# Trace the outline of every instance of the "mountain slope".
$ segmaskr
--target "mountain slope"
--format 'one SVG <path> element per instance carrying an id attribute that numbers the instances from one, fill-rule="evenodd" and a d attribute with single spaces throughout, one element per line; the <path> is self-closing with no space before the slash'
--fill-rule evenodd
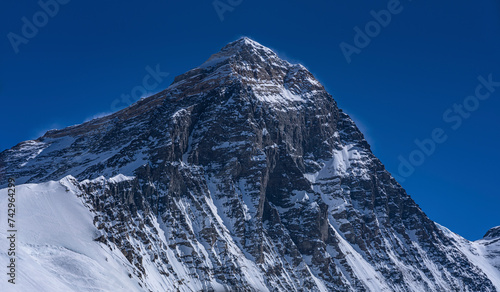
<path id="1" fill-rule="evenodd" d="M 65 187 L 60 183 L 54 182 L 48 182 L 41 184 L 25 184 L 16 188 L 18 210 L 15 218 L 19 229 L 17 241 L 17 280 L 15 285 L 7 283 L 7 275 L 2 272 L 1 291 L 94 291 L 99 287 L 106 291 L 141 291 L 138 281 L 129 278 L 128 274 L 133 272 L 133 268 L 119 251 L 102 248 L 99 243 L 92 240 L 100 233 L 93 224 L 93 216 L 74 192 L 67 192 Z M 7 207 L 7 192 L 4 188 L 1 192 L 0 204 Z M 1 252 L 0 257 L 2 263 L 7 263 L 9 259 L 6 253 Z M 0 218 L 3 222 L 7 222 L 6 212 L 0 212 Z M 8 235 L 3 227 L 0 233 L 2 240 L 7 237 Z M 6 244 L 2 241 L 2 252 L 8 249 Z"/>
<path id="2" fill-rule="evenodd" d="M 479 262 L 463 249 L 471 244 L 437 225 L 428 218 L 373 154 L 359 129 L 305 67 L 281 60 L 273 51 L 247 38 L 229 44 L 199 67 L 177 77 L 168 89 L 114 114 L 76 126 L 49 132 L 35 141 L 24 142 L 0 154 L 4 173 L 16 177 L 19 183 L 38 183 L 65 178 L 64 183 L 83 199 L 89 211 L 94 214 L 93 224 L 103 234 L 96 238 L 103 246 L 121 251 L 134 270 L 134 277 L 148 290 L 161 291 L 159 284 L 183 291 L 212 290 L 253 291 L 495 291 L 499 289 L 498 269 L 487 262 Z M 106 179 L 117 175 L 134 176 L 127 180 Z M 158 273 L 163 276 L 161 280 L 150 280 Z M 0 181 L 4 186 L 6 175 Z"/>

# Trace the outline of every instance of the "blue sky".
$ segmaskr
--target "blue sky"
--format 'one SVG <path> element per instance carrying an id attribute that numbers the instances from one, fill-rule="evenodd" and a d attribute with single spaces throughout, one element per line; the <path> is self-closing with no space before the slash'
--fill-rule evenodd
<path id="1" fill-rule="evenodd" d="M 123 106 L 122 95 L 130 95 L 129 100 L 143 93 L 143 79 L 152 69 L 164 72 L 148 86 L 148 93 L 165 89 L 176 76 L 200 64 L 226 44 L 242 36 L 248 36 L 273 49 L 282 57 L 292 62 L 301 62 L 321 81 L 343 109 L 353 117 L 368 139 L 374 152 L 392 173 L 398 176 L 401 183 L 430 218 L 469 239 L 478 239 L 491 227 L 500 225 L 500 193 L 497 183 L 500 149 L 500 87 L 491 93 L 484 84 L 478 92 L 484 96 L 489 92 L 489 99 L 478 99 L 475 95 L 480 76 L 490 83 L 500 81 L 500 3 L 494 0 L 468 1 L 393 0 L 389 1 L 297 1 L 221 0 L 217 2 L 218 12 L 212 0 L 194 1 L 93 1 L 59 0 L 58 8 L 49 5 L 52 16 L 48 16 L 37 1 L 6 1 L 0 14 L 0 96 L 2 104 L 0 118 L 0 151 L 11 147 L 21 141 L 36 138 L 49 129 L 73 125 Z M 365 34 L 367 25 L 371 36 L 361 41 L 348 62 L 340 47 L 341 42 L 355 47 L 356 26 Z M 415 140 L 427 142 L 435 137 L 435 148 L 427 143 L 427 151 L 419 150 Z M 383 25 L 371 23 L 376 20 L 372 12 L 385 16 Z M 34 25 L 35 31 L 24 28 L 23 18 Z M 405 160 L 413 169 L 401 168 L 401 159 Z M 383 11 L 388 11 L 391 21 Z"/>

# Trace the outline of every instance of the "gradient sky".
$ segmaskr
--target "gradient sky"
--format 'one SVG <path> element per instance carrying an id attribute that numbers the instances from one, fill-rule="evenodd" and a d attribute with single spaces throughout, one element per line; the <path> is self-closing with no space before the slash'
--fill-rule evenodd
<path id="1" fill-rule="evenodd" d="M 397 14 L 392 14 L 391 21 L 374 34 L 369 44 L 351 56 L 351 63 L 347 62 L 340 48 L 342 41 L 354 45 L 355 27 L 365 30 L 365 25 L 374 19 L 370 12 L 386 9 L 394 1 L 329 1 L 321 0 L 301 1 L 221 0 L 215 3 L 231 5 L 220 17 L 213 5 L 213 0 L 193 1 L 67 1 L 44 23 L 42 9 L 36 1 L 4 1 L 0 14 L 0 93 L 1 103 L 0 126 L 0 152 L 22 141 L 39 137 L 47 130 L 77 124 L 96 116 L 112 111 L 123 94 L 131 94 L 147 74 L 146 66 L 170 73 L 151 92 L 157 92 L 169 86 L 175 76 L 199 65 L 226 44 L 245 35 L 273 49 L 284 59 L 303 64 L 321 81 L 343 109 L 352 116 L 371 144 L 373 151 L 393 174 L 400 176 L 400 182 L 431 219 L 472 240 L 481 238 L 489 228 L 500 225 L 500 192 L 498 186 L 498 166 L 500 162 L 500 87 L 490 97 L 475 104 L 467 97 L 475 94 L 479 76 L 486 78 L 491 74 L 494 81 L 500 81 L 500 2 L 495 0 L 465 1 L 400 0 Z M 448 139 L 436 147 L 411 174 L 399 175 L 400 156 L 406 159 L 417 149 L 415 139 L 429 139 L 436 128 L 441 128 Z M 34 15 L 41 27 L 20 44 L 16 53 L 8 38 L 9 32 L 23 37 L 23 16 L 32 23 Z M 443 113 L 466 100 L 470 102 L 469 109 L 474 108 L 455 130 L 456 122 L 443 121 Z M 458 113 L 452 113 L 449 118 L 457 119 Z"/>

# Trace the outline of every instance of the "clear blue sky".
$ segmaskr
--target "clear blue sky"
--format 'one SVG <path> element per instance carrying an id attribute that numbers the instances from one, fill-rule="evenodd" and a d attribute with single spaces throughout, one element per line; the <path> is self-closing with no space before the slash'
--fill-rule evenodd
<path id="1" fill-rule="evenodd" d="M 343 41 L 354 46 L 355 26 L 363 30 L 374 18 L 369 11 L 379 11 L 395 4 L 390 1 L 330 1 L 320 0 L 302 1 L 220 0 L 231 7 L 220 16 L 213 5 L 213 0 L 193 1 L 83 1 L 71 0 L 46 19 L 37 1 L 4 1 L 0 14 L 0 95 L 1 99 L 0 130 L 0 151 L 11 147 L 21 141 L 38 137 L 47 130 L 80 123 L 98 114 L 111 112 L 114 101 L 141 85 L 148 66 L 171 74 L 150 91 L 160 91 L 168 86 L 176 76 L 200 64 L 227 43 L 245 35 L 277 51 L 280 56 L 292 62 L 301 62 L 322 82 L 344 110 L 354 118 L 367 137 L 374 152 L 392 173 L 399 175 L 400 156 L 408 158 L 417 147 L 414 140 L 431 138 L 434 129 L 441 128 L 447 138 L 418 166 L 401 183 L 430 218 L 469 239 L 478 239 L 491 227 L 500 225 L 500 193 L 498 185 L 498 166 L 500 162 L 500 87 L 485 101 L 466 97 L 475 94 L 479 75 L 500 81 L 500 3 L 494 0 L 464 1 L 402 0 L 386 26 L 373 32 L 370 44 L 351 56 L 351 63 L 347 62 L 339 46 Z M 464 101 L 468 101 L 469 117 L 464 119 L 455 112 L 448 113 L 449 122 L 443 120 L 443 113 Z M 32 23 L 34 15 L 39 26 L 37 33 L 25 29 L 26 38 L 20 43 L 23 36 L 23 16 Z M 7 35 L 11 32 L 19 36 L 16 54 Z"/>

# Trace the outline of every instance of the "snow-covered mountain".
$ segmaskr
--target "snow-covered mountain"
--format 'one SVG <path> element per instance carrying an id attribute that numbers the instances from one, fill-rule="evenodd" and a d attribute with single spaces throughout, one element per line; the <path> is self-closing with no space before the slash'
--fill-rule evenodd
<path id="1" fill-rule="evenodd" d="M 480 241 L 470 242 L 431 221 L 372 153 L 362 133 L 306 68 L 280 59 L 273 51 L 247 38 L 242 38 L 226 46 L 200 66 L 177 77 L 169 88 L 114 114 L 60 130 L 50 131 L 37 140 L 23 142 L 0 154 L 0 187 L 5 187 L 9 176 L 17 178 L 18 186 L 20 233 L 20 265 L 28 268 L 19 275 L 19 291 L 500 291 L 500 228 L 493 229 Z M 3 247 L 0 254 L 3 263 L 8 258 Z M 0 231 L 2 245 L 7 236 Z M 6 196 L 1 196 L 1 204 L 6 205 Z"/>

